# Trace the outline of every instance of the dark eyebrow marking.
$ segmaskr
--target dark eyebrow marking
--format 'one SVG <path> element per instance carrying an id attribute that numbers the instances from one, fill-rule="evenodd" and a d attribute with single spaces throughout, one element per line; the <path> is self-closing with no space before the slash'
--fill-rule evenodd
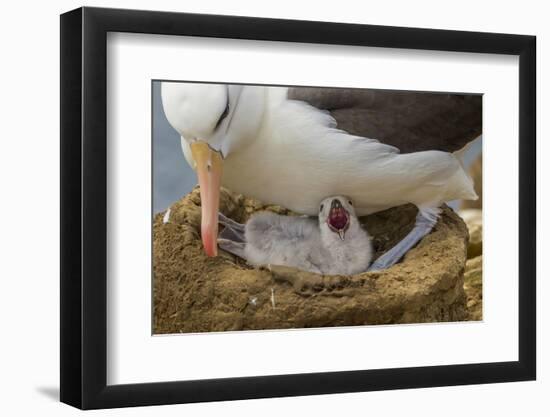
<path id="1" fill-rule="evenodd" d="M 226 132 L 228 131 L 231 125 L 233 119 L 237 111 L 237 110 L 242 93 L 243 88 L 242 88 L 238 90 L 238 94 L 234 101 L 233 110 L 230 117 L 231 117 L 226 127 Z M 228 105 L 229 103 L 229 94 L 228 96 Z M 229 93 L 229 86 L 228 88 L 228 95 Z"/>
<path id="2" fill-rule="evenodd" d="M 226 105 L 224 110 L 220 116 L 215 126 L 214 130 L 217 130 L 219 126 L 229 113 L 229 91 L 227 86 L 226 103 Z"/>

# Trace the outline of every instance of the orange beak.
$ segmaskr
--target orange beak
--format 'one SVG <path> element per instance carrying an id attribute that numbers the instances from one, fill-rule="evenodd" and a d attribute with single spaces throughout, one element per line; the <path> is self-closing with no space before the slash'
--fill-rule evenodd
<path id="1" fill-rule="evenodd" d="M 218 217 L 221 180 L 223 160 L 220 153 L 210 148 L 208 144 L 203 142 L 196 142 L 190 145 L 193 158 L 195 162 L 200 189 L 201 203 L 201 236 L 204 248 L 207 255 L 212 257 L 217 255 Z"/>

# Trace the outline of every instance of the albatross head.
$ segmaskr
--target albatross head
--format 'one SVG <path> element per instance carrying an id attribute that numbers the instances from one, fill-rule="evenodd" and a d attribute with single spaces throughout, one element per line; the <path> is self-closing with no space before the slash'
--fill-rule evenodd
<path id="1" fill-rule="evenodd" d="M 193 160 L 192 167 L 196 170 L 200 186 L 201 202 L 201 236 L 206 253 L 210 256 L 217 256 L 217 242 L 219 197 L 223 160 L 231 154 L 254 139 L 260 125 L 263 112 L 264 98 L 262 89 L 236 85 L 163 82 L 161 88 L 163 107 L 167 119 L 189 146 Z"/>

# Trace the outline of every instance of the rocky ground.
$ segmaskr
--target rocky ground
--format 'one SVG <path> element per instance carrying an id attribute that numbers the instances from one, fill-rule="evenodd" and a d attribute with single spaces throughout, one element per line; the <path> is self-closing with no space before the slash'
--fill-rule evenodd
<path id="1" fill-rule="evenodd" d="M 466 262 L 466 266 L 464 276 L 464 287 L 467 297 L 467 304 L 469 315 L 469 320 L 473 320 L 477 321 L 482 320 L 482 265 L 483 261 L 482 250 L 482 211 L 479 209 L 467 209 L 460 212 L 468 227 L 470 236 L 467 254 L 468 258 Z"/>
<path id="2" fill-rule="evenodd" d="M 207 258 L 202 250 L 199 233 L 200 225 L 200 197 L 197 189 L 154 219 L 153 259 L 154 263 L 154 334 L 167 333 L 336 326 L 474 320 L 481 319 L 481 257 L 478 270 L 474 258 L 466 262 L 468 249 L 468 231 L 462 219 L 446 207 L 435 229 L 407 254 L 403 262 L 385 271 L 366 273 L 353 276 L 321 276 L 288 268 L 254 269 L 232 255 L 221 251 L 217 258 Z M 416 212 L 414 206 L 402 206 L 360 219 L 373 238 L 377 256 L 393 246 L 412 228 Z M 233 219 L 243 223 L 254 211 L 268 210 L 283 214 L 293 214 L 278 206 L 265 206 L 258 202 L 223 190 L 219 209 Z M 464 283 L 464 269 L 466 264 L 468 284 Z"/>
<path id="3" fill-rule="evenodd" d="M 467 304 L 469 315 L 469 320 L 482 320 L 482 265 L 483 261 L 482 254 L 483 250 L 482 243 L 482 233 L 483 229 L 482 224 L 482 173 L 483 169 L 482 159 L 482 155 L 479 155 L 470 168 L 469 173 L 475 184 L 475 190 L 478 195 L 478 200 L 472 201 L 463 201 L 459 213 L 466 223 L 469 231 L 468 259 L 466 265 L 466 269 L 464 277 L 465 283 L 464 288 L 468 298 Z"/>

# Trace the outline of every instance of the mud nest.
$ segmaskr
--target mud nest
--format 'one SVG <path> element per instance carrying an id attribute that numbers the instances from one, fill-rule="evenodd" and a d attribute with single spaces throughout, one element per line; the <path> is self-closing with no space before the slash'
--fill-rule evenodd
<path id="1" fill-rule="evenodd" d="M 196 188 L 166 211 L 155 216 L 153 232 L 154 314 L 153 327 L 154 334 L 260 329 L 304 328 L 316 327 L 454 321 L 467 320 L 466 299 L 463 287 L 463 277 L 467 251 L 468 231 L 463 221 L 450 208 L 444 208 L 440 219 L 432 232 L 407 254 L 402 262 L 385 271 L 365 273 L 352 276 L 324 276 L 283 267 L 275 267 L 270 270 L 253 268 L 231 254 L 221 251 L 217 258 L 209 258 L 204 254 L 200 238 L 200 195 Z M 372 236 L 376 257 L 388 250 L 412 229 L 417 211 L 413 205 L 405 205 L 361 218 L 361 222 Z M 287 210 L 278 206 L 267 206 L 258 201 L 222 189 L 220 209 L 224 214 L 240 222 L 246 221 L 251 214 L 260 210 L 267 210 L 282 214 L 293 215 Z"/>

